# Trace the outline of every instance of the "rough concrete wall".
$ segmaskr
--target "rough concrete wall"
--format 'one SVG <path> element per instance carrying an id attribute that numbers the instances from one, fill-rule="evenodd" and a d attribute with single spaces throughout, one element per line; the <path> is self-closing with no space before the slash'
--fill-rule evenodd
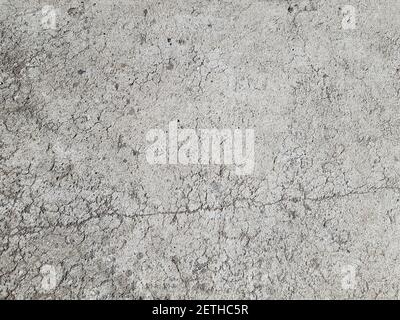
<path id="1" fill-rule="evenodd" d="M 400 120 L 399 102 L 400 82 L 400 2 L 396 0 L 307 0 L 303 1 L 253 0 L 163 0 L 106 0 L 72 1 L 0 0 L 0 299 L 93 298 L 215 298 L 285 299 L 306 298 L 399 298 Z M 168 123 L 176 118 L 182 128 L 253 128 L 255 132 L 255 172 L 240 177 L 227 165 L 150 165 L 146 158 L 146 133 L 153 128 L 167 129 Z"/>

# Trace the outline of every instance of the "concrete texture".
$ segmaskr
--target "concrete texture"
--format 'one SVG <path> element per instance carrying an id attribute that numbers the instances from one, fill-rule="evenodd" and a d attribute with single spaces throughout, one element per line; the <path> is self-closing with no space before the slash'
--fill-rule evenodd
<path id="1" fill-rule="evenodd" d="M 400 105 L 400 2 L 396 0 L 308 0 L 304 1 L 252 0 L 168 0 L 160 1 L 114 0 L 66 1 L 0 0 L 0 299 L 149 299 L 214 298 L 285 299 L 400 298 L 400 260 Z M 176 119 L 185 128 L 253 128 L 256 133 L 255 169 L 252 175 L 238 176 L 226 166 L 149 165 L 146 160 L 146 132 L 153 128 L 166 129 L 169 121 Z M 344 5 L 354 6 L 356 26 L 349 29 Z"/>

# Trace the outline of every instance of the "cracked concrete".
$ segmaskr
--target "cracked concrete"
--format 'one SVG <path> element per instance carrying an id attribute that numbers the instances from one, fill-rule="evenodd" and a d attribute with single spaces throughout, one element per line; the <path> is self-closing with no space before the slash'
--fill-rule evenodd
<path id="1" fill-rule="evenodd" d="M 400 298 L 400 277 L 400 152 L 400 2 L 396 0 L 305 0 L 229 0 L 162 0 L 85 0 L 0 0 L 0 299 L 180 299 L 184 298 L 287 299 Z M 186 128 L 254 128 L 256 133 L 255 172 L 248 176 L 236 176 L 227 166 L 151 166 L 145 160 L 147 130 L 164 127 L 175 118 Z M 355 7 L 355 28 L 346 28 L 347 17 L 343 5 Z"/>

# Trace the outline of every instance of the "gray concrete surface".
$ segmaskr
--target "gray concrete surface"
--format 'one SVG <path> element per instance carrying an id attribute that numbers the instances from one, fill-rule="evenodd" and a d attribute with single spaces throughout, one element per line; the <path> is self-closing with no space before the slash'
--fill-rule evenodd
<path id="1" fill-rule="evenodd" d="M 0 299 L 162 299 L 201 298 L 296 299 L 399 298 L 400 280 L 400 179 L 400 81 L 400 2 L 396 0 L 310 0 L 300 1 L 256 0 L 70 1 L 0 0 Z M 185 128 L 252 128 L 256 131 L 254 173 L 238 177 L 227 165 L 150 165 L 146 160 L 146 133 L 153 128 L 165 129 L 174 118 Z"/>

